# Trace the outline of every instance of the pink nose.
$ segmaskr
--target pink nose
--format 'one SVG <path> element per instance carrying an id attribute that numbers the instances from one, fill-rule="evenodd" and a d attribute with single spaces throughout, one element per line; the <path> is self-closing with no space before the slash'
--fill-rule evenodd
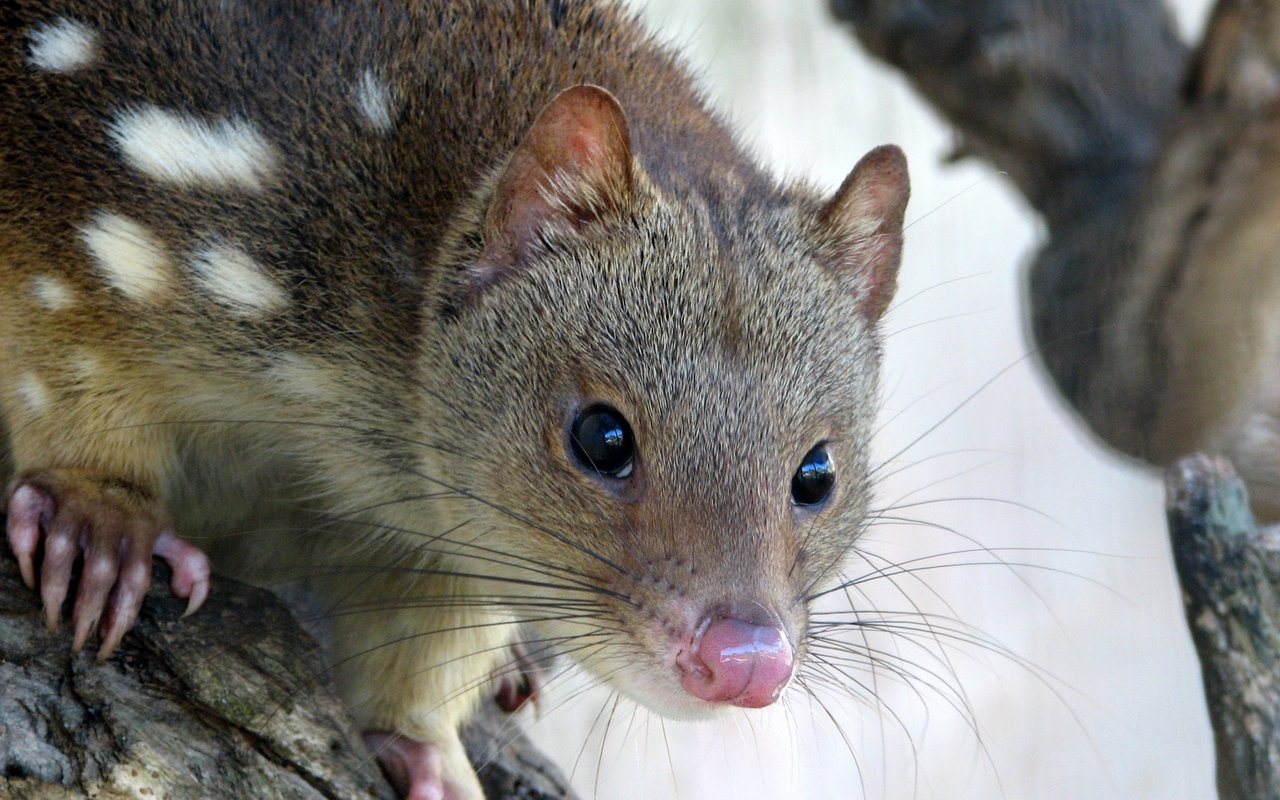
<path id="1" fill-rule="evenodd" d="M 683 687 L 692 695 L 706 701 L 727 703 L 741 707 L 756 708 L 769 705 L 776 700 L 790 678 L 793 667 L 793 651 L 785 635 L 778 627 L 756 625 L 732 618 L 717 618 L 707 624 L 700 637 L 695 637 L 689 647 L 681 652 L 677 659 Z"/>

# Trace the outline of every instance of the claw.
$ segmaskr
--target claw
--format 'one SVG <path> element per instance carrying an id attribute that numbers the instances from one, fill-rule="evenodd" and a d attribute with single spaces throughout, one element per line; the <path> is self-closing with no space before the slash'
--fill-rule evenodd
<path id="1" fill-rule="evenodd" d="M 211 570 L 207 556 L 199 549 L 177 536 L 172 530 L 166 530 L 158 538 L 154 552 L 169 564 L 173 572 L 171 587 L 176 596 L 188 598 L 188 605 L 183 617 L 188 616 L 198 610 L 206 600 L 210 590 L 210 576 Z"/>
<path id="2" fill-rule="evenodd" d="M 151 578 L 151 561 L 148 552 L 130 547 L 125 556 L 125 563 L 117 577 L 105 619 L 99 631 L 100 643 L 97 658 L 101 662 L 110 657 L 117 647 L 125 634 L 132 626 L 141 608 Z"/>
<path id="3" fill-rule="evenodd" d="M 187 607 L 183 615 L 184 618 L 196 612 L 204 603 L 209 593 L 211 582 L 207 579 L 196 582 L 192 585 Z"/>
<path id="4" fill-rule="evenodd" d="M 10 499 L 8 511 L 8 537 L 11 548 L 18 560 L 23 581 L 31 589 L 35 588 L 35 566 L 34 559 L 38 546 L 41 520 L 48 517 L 52 509 L 52 502 L 48 497 L 33 487 L 24 485 L 17 488 Z"/>
<path id="5" fill-rule="evenodd" d="M 51 633 L 56 633 L 70 582 L 72 568 L 76 555 L 76 548 L 70 537 L 53 535 L 46 540 L 40 587 L 47 627 Z"/>
<path id="6" fill-rule="evenodd" d="M 31 553 L 25 552 L 17 553 L 21 575 L 25 585 L 30 589 L 35 589 L 34 561 Z"/>
<path id="7" fill-rule="evenodd" d="M 67 585 L 63 584 L 60 591 L 52 581 L 43 583 L 44 590 L 42 592 L 43 608 L 47 630 L 52 634 L 58 631 L 61 612 L 61 606 L 65 599 Z"/>
<path id="8" fill-rule="evenodd" d="M 91 551 L 86 553 L 84 567 L 81 575 L 78 597 L 73 613 L 75 632 L 73 640 L 73 652 L 79 653 L 91 633 L 96 630 L 108 598 L 117 579 L 118 571 L 115 555 Z"/>
<path id="9" fill-rule="evenodd" d="M 79 654 L 83 648 L 93 630 L 96 630 L 100 617 L 100 613 L 92 615 L 81 615 L 77 611 L 74 636 L 72 646 L 72 653 Z"/>
<path id="10" fill-rule="evenodd" d="M 99 662 L 106 661 L 114 652 L 122 640 L 123 636 L 132 626 L 141 608 L 143 593 L 128 589 L 121 585 L 115 592 L 108 617 L 100 631 L 100 643 L 97 656 Z"/>

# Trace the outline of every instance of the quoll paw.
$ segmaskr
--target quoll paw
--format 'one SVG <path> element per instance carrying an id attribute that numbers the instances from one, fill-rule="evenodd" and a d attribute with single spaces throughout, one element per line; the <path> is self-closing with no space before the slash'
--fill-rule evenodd
<path id="1" fill-rule="evenodd" d="M 474 771 L 455 734 L 446 742 L 425 742 L 402 735 L 380 731 L 371 731 L 364 734 L 365 742 L 378 759 L 388 779 L 401 797 L 407 800 L 484 800 L 484 795 Z"/>
<path id="2" fill-rule="evenodd" d="M 37 561 L 40 569 L 39 586 L 49 631 L 56 631 L 77 561 L 81 563 L 81 574 L 72 617 L 74 628 L 73 648 L 78 652 L 96 629 L 100 636 L 99 661 L 109 657 L 134 622 L 150 581 L 152 555 L 159 555 L 173 568 L 172 589 L 177 596 L 188 598 L 188 615 L 200 607 L 208 595 L 211 569 L 204 553 L 176 535 L 158 503 L 132 483 L 80 470 L 60 469 L 29 472 L 10 485 L 7 520 L 9 544 L 18 560 L 24 581 L 35 589 Z"/>

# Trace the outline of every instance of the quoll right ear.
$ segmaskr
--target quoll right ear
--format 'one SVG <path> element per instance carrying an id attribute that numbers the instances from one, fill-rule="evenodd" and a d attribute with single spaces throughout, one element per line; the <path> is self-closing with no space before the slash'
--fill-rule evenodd
<path id="1" fill-rule="evenodd" d="M 631 202 L 634 192 L 634 168 L 627 123 L 620 105 L 611 93 L 599 86 L 581 85 L 562 91 L 541 112 L 512 155 L 499 180 L 485 217 L 483 251 L 471 283 L 473 295 L 521 267 L 540 236 L 552 228 L 570 232 L 606 215 L 619 212 Z"/>
<path id="2" fill-rule="evenodd" d="M 872 150 L 860 160 L 819 214 L 818 222 L 824 238 L 829 244 L 821 258 L 825 266 L 833 271 L 860 296 L 860 305 L 869 319 L 879 319 L 894 296 L 903 243 L 903 223 L 910 190 L 906 158 L 901 149 L 893 145 L 883 145 Z"/>

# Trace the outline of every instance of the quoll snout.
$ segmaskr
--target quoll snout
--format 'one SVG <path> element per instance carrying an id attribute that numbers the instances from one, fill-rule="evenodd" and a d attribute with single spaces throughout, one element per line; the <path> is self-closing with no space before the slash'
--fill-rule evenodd
<path id="1" fill-rule="evenodd" d="M 776 623 L 758 624 L 731 616 L 710 615 L 704 618 L 687 642 L 682 645 L 675 659 L 682 686 L 691 695 L 705 701 L 749 708 L 765 707 L 776 701 L 789 681 L 793 671 L 794 651 L 784 631 Z"/>

